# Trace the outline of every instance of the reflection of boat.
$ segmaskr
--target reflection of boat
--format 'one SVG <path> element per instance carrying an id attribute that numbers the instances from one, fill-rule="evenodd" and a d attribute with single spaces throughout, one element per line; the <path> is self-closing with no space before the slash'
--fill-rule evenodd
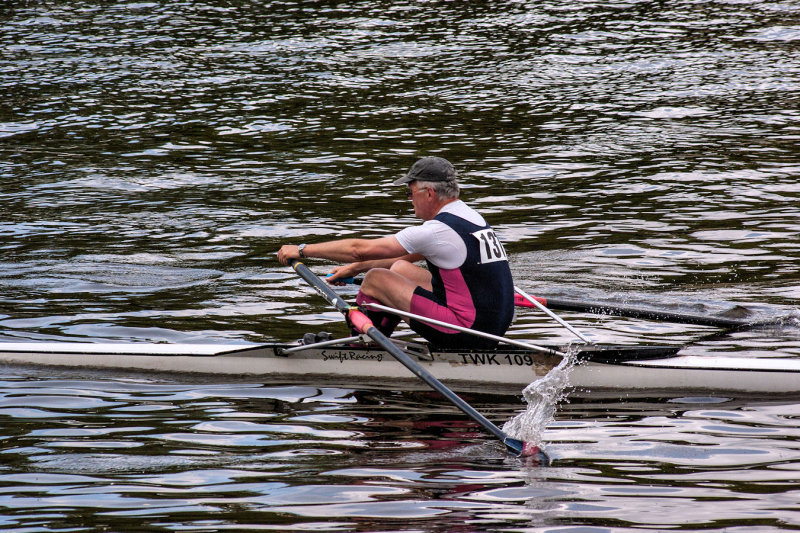
<path id="1" fill-rule="evenodd" d="M 376 347 L 338 344 L 287 351 L 301 347 L 297 344 L 236 345 L 46 343 L 0 343 L 0 362 L 8 364 L 44 365 L 79 368 L 106 369 L 267 377 L 297 379 L 321 376 L 328 378 L 350 377 L 374 383 L 400 379 L 415 379 L 413 375 L 386 352 Z M 756 358 L 677 355 L 680 346 L 589 345 L 572 347 L 581 363 L 571 370 L 570 379 L 572 386 L 592 389 L 645 390 L 684 389 L 777 392 L 800 391 L 800 360 L 793 358 Z M 457 388 L 459 384 L 481 384 L 524 387 L 548 371 L 560 361 L 558 356 L 514 348 L 501 348 L 494 351 L 449 350 L 431 352 L 425 344 L 396 341 L 401 348 L 430 373 Z M 564 351 L 569 347 L 553 347 Z"/>

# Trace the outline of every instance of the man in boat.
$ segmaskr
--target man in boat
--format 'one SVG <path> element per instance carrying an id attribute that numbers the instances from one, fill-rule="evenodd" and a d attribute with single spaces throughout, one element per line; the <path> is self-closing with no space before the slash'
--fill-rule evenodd
<path id="1" fill-rule="evenodd" d="M 319 243 L 281 246 L 277 257 L 284 266 L 291 259 L 318 258 L 348 263 L 333 270 L 327 281 L 335 284 L 338 280 L 366 272 L 356 300 L 359 305 L 377 302 L 403 311 L 484 332 L 502 336 L 512 321 L 514 310 L 514 288 L 506 252 L 494 232 L 481 215 L 460 200 L 456 171 L 450 162 L 440 157 L 424 157 L 415 163 L 405 176 L 395 181 L 394 185 L 405 185 L 416 216 L 424 221 L 423 225 L 408 227 L 393 235 L 374 239 L 345 239 Z M 490 348 L 497 344 L 493 341 L 411 318 L 409 326 L 435 346 L 442 348 Z M 398 316 L 372 310 L 367 306 L 366 311 L 375 326 L 388 337 L 400 321 Z M 427 270 L 413 263 L 424 259 L 427 263 Z"/>

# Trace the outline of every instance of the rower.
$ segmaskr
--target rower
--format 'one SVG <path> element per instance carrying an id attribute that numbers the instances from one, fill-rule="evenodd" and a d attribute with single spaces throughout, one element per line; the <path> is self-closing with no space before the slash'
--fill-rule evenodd
<path id="1" fill-rule="evenodd" d="M 359 305 L 377 302 L 399 310 L 500 336 L 506 332 L 512 321 L 514 310 L 514 286 L 506 253 L 495 233 L 482 216 L 459 199 L 459 188 L 455 167 L 442 157 L 424 157 L 415 163 L 405 176 L 395 181 L 393 185 L 405 185 L 416 216 L 425 222 L 421 225 L 408 227 L 393 235 L 372 239 L 345 239 L 319 243 L 282 246 L 278 253 L 278 260 L 285 265 L 292 259 L 319 258 L 348 263 L 333 269 L 327 280 L 331 283 L 366 272 L 356 301 Z M 410 318 L 409 327 L 439 348 L 493 348 L 497 342 Z M 367 310 L 367 314 L 381 332 L 389 336 L 401 319 L 390 313 Z M 428 269 L 413 264 L 421 259 L 426 261 Z"/>

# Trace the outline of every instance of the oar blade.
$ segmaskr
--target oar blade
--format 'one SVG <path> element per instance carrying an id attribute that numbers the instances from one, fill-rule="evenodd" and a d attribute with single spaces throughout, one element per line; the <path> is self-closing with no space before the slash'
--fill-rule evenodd
<path id="1" fill-rule="evenodd" d="M 549 308 L 564 311 L 584 312 L 592 314 L 597 314 L 685 324 L 701 325 L 726 329 L 739 329 L 762 326 L 776 322 L 773 320 L 751 321 L 714 316 L 672 312 L 641 307 L 617 305 L 605 302 L 581 301 L 547 297 L 533 297 L 540 303 Z M 535 307 L 535 305 L 517 293 L 515 297 L 515 305 L 519 307 Z"/>
<path id="2" fill-rule="evenodd" d="M 506 437 L 503 442 L 509 452 L 518 457 L 532 460 L 543 466 L 550 464 L 550 457 L 538 446 L 531 443 L 509 437 Z"/>

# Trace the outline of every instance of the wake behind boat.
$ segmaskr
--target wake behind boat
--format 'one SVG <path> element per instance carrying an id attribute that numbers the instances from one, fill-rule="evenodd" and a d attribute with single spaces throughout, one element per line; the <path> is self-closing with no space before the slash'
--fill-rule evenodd
<path id="1" fill-rule="evenodd" d="M 304 346 L 300 343 L 251 345 L 58 343 L 0 343 L 0 362 L 7 364 L 180 373 L 198 373 L 222 376 L 249 376 L 273 380 L 304 380 L 309 378 L 344 379 L 374 383 L 389 380 L 413 380 L 414 376 L 382 348 L 370 345 L 331 344 L 324 346 Z M 572 353 L 579 362 L 570 373 L 570 383 L 574 388 L 628 391 L 667 390 L 720 390 L 774 393 L 800 391 L 800 360 L 793 358 L 756 358 L 679 355 L 680 346 L 578 345 L 548 346 L 555 351 Z M 427 371 L 456 388 L 478 385 L 489 387 L 524 387 L 544 375 L 560 362 L 560 356 L 511 347 L 501 347 L 495 350 L 432 350 L 427 344 L 395 340 L 396 345 Z"/>

